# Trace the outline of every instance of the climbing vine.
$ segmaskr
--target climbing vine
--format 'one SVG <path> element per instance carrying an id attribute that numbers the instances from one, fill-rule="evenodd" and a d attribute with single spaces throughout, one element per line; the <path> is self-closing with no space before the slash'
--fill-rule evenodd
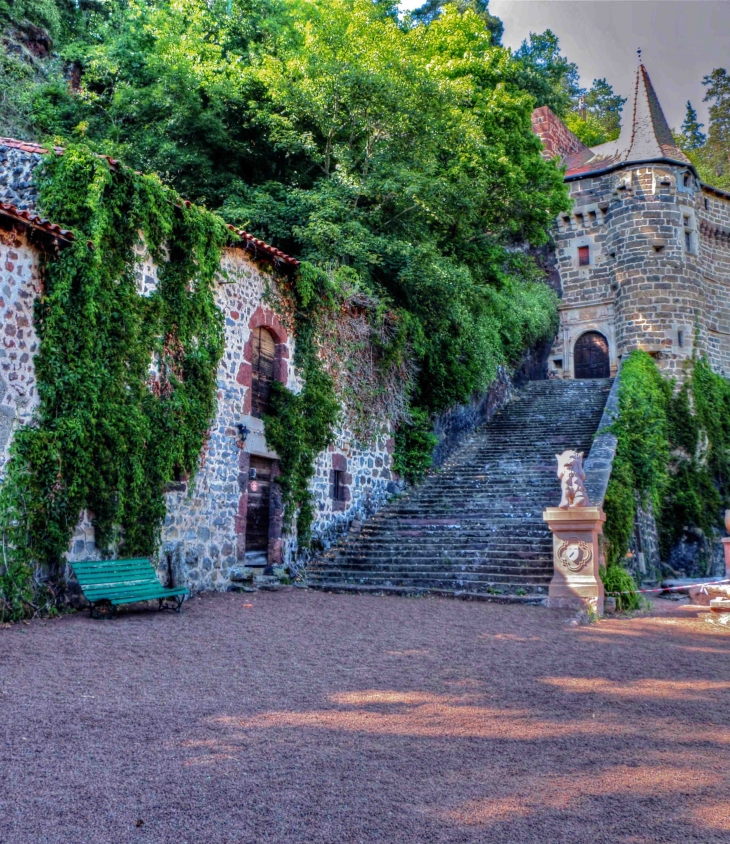
<path id="1" fill-rule="evenodd" d="M 609 569 L 624 560 L 629 547 L 637 502 L 652 508 L 658 523 L 661 556 L 666 560 L 673 545 L 687 528 L 699 530 L 707 538 L 720 523 L 721 509 L 730 499 L 730 382 L 713 372 L 704 356 L 688 363 L 685 383 L 678 390 L 673 379 L 664 378 L 652 358 L 646 352 L 634 351 L 623 364 L 619 392 L 619 415 L 614 427 L 617 438 L 617 451 L 604 505 L 607 517 L 605 532 L 608 546 L 607 561 Z"/>
<path id="2" fill-rule="evenodd" d="M 341 407 L 332 377 L 325 371 L 316 338 L 316 328 L 322 311 L 334 309 L 336 290 L 329 275 L 304 262 L 299 273 L 290 280 L 287 292 L 289 296 L 288 310 L 294 325 L 296 342 L 293 362 L 304 382 L 301 392 L 295 393 L 276 381 L 272 385 L 270 413 L 264 417 L 266 443 L 278 454 L 281 475 L 278 480 L 285 509 L 285 521 L 290 524 L 297 513 L 297 536 L 300 547 L 306 547 L 310 541 L 314 510 L 310 482 L 314 475 L 316 456 L 334 441 L 335 427 L 340 419 Z"/>
<path id="3" fill-rule="evenodd" d="M 99 548 L 128 556 L 154 554 L 165 514 L 164 485 L 179 475 L 194 475 L 216 405 L 216 370 L 223 351 L 223 320 L 214 302 L 212 284 L 229 231 L 218 217 L 184 202 L 152 176 L 142 176 L 79 145 L 45 157 L 38 180 L 40 207 L 47 216 L 74 231 L 74 242 L 47 260 L 43 271 L 44 289 L 36 304 L 35 327 L 41 341 L 35 364 L 40 403 L 33 424 L 21 428 L 14 438 L 0 499 L 3 557 L 0 579 L 0 616 L 16 618 L 50 605 L 60 583 L 61 564 L 82 510 L 92 511 Z M 158 267 L 157 284 L 144 296 L 138 290 L 139 257 L 146 247 Z"/>

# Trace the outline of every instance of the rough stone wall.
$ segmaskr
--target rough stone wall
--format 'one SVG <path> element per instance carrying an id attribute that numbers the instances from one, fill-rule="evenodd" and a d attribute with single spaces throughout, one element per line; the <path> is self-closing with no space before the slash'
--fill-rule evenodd
<path id="1" fill-rule="evenodd" d="M 587 330 L 599 331 L 608 339 L 612 374 L 623 355 L 638 347 L 650 352 L 665 371 L 681 377 L 683 362 L 691 356 L 696 341 L 718 372 L 730 372 L 730 237 L 730 201 L 704 192 L 688 169 L 667 164 L 634 167 L 572 182 L 573 212 L 561 216 L 557 223 L 556 250 L 563 294 L 560 331 L 549 356 L 552 376 L 573 378 L 573 351 L 576 340 Z M 589 247 L 589 266 L 579 266 L 579 247 Z"/>
<path id="2" fill-rule="evenodd" d="M 38 348 L 38 339 L 33 323 L 33 305 L 42 288 L 40 272 L 40 251 L 29 245 L 25 235 L 13 230 L 0 231 L 0 306 L 3 315 L 2 342 L 0 349 L 0 481 L 3 477 L 13 432 L 18 426 L 29 423 L 38 404 L 38 398 L 33 358 Z"/>
<path id="3" fill-rule="evenodd" d="M 545 158 L 551 158 L 558 156 L 564 156 L 587 148 L 584 143 L 566 127 L 546 105 L 534 110 L 532 114 L 532 130 L 543 142 Z"/>
<path id="4" fill-rule="evenodd" d="M 42 157 L 39 153 L 32 153 L 6 145 L 0 141 L 0 201 L 24 210 L 35 209 L 37 205 L 37 192 L 33 184 L 33 171 L 40 162 Z"/>

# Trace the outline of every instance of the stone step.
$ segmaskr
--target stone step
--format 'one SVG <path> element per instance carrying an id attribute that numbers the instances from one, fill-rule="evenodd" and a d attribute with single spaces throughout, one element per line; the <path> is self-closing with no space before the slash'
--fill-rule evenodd
<path id="1" fill-rule="evenodd" d="M 401 587 L 377 585 L 366 585 L 350 584 L 337 581 L 309 583 L 310 588 L 326 591 L 340 593 L 384 595 L 396 595 L 404 597 L 448 597 L 458 599 L 497 603 L 534 604 L 541 604 L 547 595 L 546 589 L 541 592 L 536 591 L 525 595 L 518 595 L 508 589 L 513 588 L 505 584 L 502 588 L 496 587 L 494 592 L 478 591 L 456 588 L 449 588 L 445 589 L 422 587 Z"/>

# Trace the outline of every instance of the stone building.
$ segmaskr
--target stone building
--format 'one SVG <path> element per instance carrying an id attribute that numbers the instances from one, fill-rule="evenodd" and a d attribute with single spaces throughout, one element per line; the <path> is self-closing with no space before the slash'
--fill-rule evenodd
<path id="1" fill-rule="evenodd" d="M 271 381 L 277 380 L 296 392 L 302 385 L 292 365 L 295 340 L 271 305 L 266 286 L 278 283 L 269 269 L 273 263 L 281 274 L 296 270 L 298 261 L 241 230 L 237 244 L 225 250 L 214 295 L 225 320 L 225 350 L 218 369 L 218 405 L 203 463 L 192 484 L 182 477 L 169 485 L 160 567 L 177 581 L 186 583 L 194 590 L 227 588 L 244 566 L 258 569 L 290 562 L 295 542 L 283 528 L 283 515 L 278 486 L 272 483 L 279 473 L 278 457 L 266 444 L 262 417 L 267 409 Z M 0 305 L 3 315 L 2 344 L 0 348 L 0 479 L 3 472 L 14 430 L 31 421 L 39 402 L 34 370 L 38 341 L 33 322 L 33 305 L 42 289 L 42 257 L 69 244 L 74 235 L 37 215 L 33 173 L 45 151 L 38 145 L 0 138 Z M 331 534 L 359 515 L 372 514 L 396 487 L 391 472 L 393 441 L 386 432 L 367 444 L 357 442 L 348 430 L 339 430 L 335 444 L 317 458 L 313 488 L 316 512 L 313 535 Z M 83 513 L 71 544 L 69 559 L 97 558 L 99 552 L 94 543 L 93 514 Z M 157 267 L 142 250 L 137 268 L 139 293 L 146 296 L 157 286 Z"/>
<path id="2" fill-rule="evenodd" d="M 637 348 L 645 349 L 667 373 L 681 375 L 682 363 L 696 351 L 705 353 L 716 371 L 730 376 L 730 194 L 701 182 L 692 164 L 675 143 L 644 64 L 637 69 L 635 89 L 625 111 L 620 138 L 593 148 L 586 147 L 546 106 L 533 112 L 533 129 L 544 143 L 546 156 L 560 156 L 574 205 L 571 212 L 558 218 L 555 232 L 556 256 L 562 291 L 559 331 L 549 355 L 549 375 L 559 378 L 596 378 L 615 374 L 623 355 Z"/>

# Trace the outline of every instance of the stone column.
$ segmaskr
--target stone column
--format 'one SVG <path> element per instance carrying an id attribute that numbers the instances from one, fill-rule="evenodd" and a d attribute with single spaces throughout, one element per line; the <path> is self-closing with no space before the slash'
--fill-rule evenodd
<path id="1" fill-rule="evenodd" d="M 564 508 L 548 507 L 542 515 L 552 532 L 554 539 L 553 553 L 554 574 L 549 587 L 548 607 L 556 608 L 591 609 L 601 616 L 604 611 L 604 589 L 599 574 L 600 555 L 599 540 L 606 517 L 602 508 L 593 506 Z"/>

